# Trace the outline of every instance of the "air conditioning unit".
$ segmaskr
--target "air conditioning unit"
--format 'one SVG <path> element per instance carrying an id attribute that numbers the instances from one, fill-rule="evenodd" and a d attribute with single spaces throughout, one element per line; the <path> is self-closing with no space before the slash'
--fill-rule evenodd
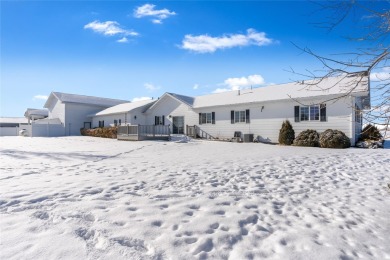
<path id="1" fill-rule="evenodd" d="M 242 140 L 246 143 L 251 142 L 253 142 L 254 138 L 254 134 L 244 134 L 244 140 Z"/>

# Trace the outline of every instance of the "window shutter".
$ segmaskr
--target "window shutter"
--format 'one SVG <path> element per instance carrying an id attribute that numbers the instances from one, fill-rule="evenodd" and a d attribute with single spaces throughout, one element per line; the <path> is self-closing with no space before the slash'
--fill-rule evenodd
<path id="1" fill-rule="evenodd" d="M 246 111 L 246 123 L 250 123 L 250 111 L 248 108 Z"/>
<path id="2" fill-rule="evenodd" d="M 202 113 L 199 113 L 199 125 L 203 124 L 202 123 Z"/>
<path id="3" fill-rule="evenodd" d="M 299 118 L 299 106 L 295 106 L 294 108 L 294 112 L 295 122 L 299 122 L 300 121 Z"/>
<path id="4" fill-rule="evenodd" d="M 231 110 L 231 124 L 234 124 L 234 110 Z"/>
<path id="5" fill-rule="evenodd" d="M 162 125 L 165 125 L 165 116 L 163 114 L 162 119 Z"/>
<path id="6" fill-rule="evenodd" d="M 155 118 L 155 123 L 153 124 L 157 125 L 158 124 L 157 119 L 158 121 L 158 117 L 156 115 Z"/>
<path id="7" fill-rule="evenodd" d="M 326 119 L 326 104 L 320 104 L 320 121 L 324 121 L 325 123 Z"/>
<path id="8" fill-rule="evenodd" d="M 215 124 L 215 112 L 212 112 L 212 124 Z"/>

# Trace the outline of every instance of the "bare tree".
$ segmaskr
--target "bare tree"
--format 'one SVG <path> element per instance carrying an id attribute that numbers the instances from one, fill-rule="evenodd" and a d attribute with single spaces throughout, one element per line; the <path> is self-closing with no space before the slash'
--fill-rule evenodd
<path id="1" fill-rule="evenodd" d="M 390 54 L 389 38 L 390 30 L 390 0 L 374 0 L 368 1 L 352 0 L 338 1 L 312 2 L 319 6 L 318 11 L 326 14 L 326 20 L 315 25 L 325 29 L 331 33 L 343 24 L 346 20 L 355 18 L 359 30 L 352 35 L 345 35 L 349 40 L 360 42 L 363 47 L 352 52 L 326 56 L 319 55 L 307 47 L 303 48 L 297 47 L 307 54 L 311 55 L 322 64 L 322 69 L 315 71 L 306 70 L 306 73 L 296 73 L 313 80 L 305 85 L 317 85 L 326 78 L 337 76 L 341 79 L 345 77 L 354 78 L 354 81 L 350 85 L 347 95 L 355 90 L 363 80 L 367 80 L 367 76 L 371 78 L 371 108 L 364 111 L 363 116 L 365 122 L 374 124 L 380 126 L 385 129 L 389 129 L 390 117 L 390 66 L 389 62 Z"/>

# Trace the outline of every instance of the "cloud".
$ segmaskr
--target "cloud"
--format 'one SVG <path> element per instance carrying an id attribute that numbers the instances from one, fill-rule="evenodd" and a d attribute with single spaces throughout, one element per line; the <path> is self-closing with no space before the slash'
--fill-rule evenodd
<path id="1" fill-rule="evenodd" d="M 371 73 L 370 76 L 370 80 L 375 82 L 380 81 L 386 81 L 390 80 L 390 67 L 386 67 L 382 68 L 382 71 L 376 72 Z"/>
<path id="2" fill-rule="evenodd" d="M 132 102 L 142 101 L 146 100 L 150 100 L 153 98 L 149 97 L 136 97 L 132 99 Z"/>
<path id="3" fill-rule="evenodd" d="M 99 22 L 98 20 L 92 21 L 94 22 L 89 23 L 84 26 L 84 29 L 90 29 L 97 33 L 102 34 L 106 36 L 117 36 L 115 35 L 124 36 L 135 36 L 139 35 L 138 33 L 132 30 L 128 30 L 121 27 L 119 23 L 115 21 L 111 21 Z"/>
<path id="4" fill-rule="evenodd" d="M 137 7 L 134 11 L 134 17 L 138 18 L 147 17 L 153 17 L 152 22 L 156 24 L 161 24 L 163 19 L 165 19 L 171 16 L 176 15 L 176 13 L 167 9 L 161 9 L 159 10 L 155 9 L 156 6 L 152 4 L 144 4 L 144 5 Z"/>
<path id="5" fill-rule="evenodd" d="M 200 87 L 199 86 L 198 84 L 194 84 L 193 89 L 196 90 Z"/>
<path id="6" fill-rule="evenodd" d="M 156 86 L 150 83 L 145 83 L 144 86 L 149 92 L 152 92 L 160 89 L 161 88 L 160 86 Z"/>
<path id="7" fill-rule="evenodd" d="M 122 37 L 121 39 L 117 40 L 117 42 L 122 43 L 127 43 L 128 41 L 127 37 Z"/>
<path id="8" fill-rule="evenodd" d="M 248 77 L 230 78 L 226 79 L 221 85 L 227 86 L 224 88 L 217 88 L 217 89 L 212 92 L 214 93 L 220 93 L 228 91 L 236 90 L 245 89 L 252 87 L 254 87 L 265 84 L 265 82 L 264 78 L 260 75 L 255 74 L 253 75 L 249 75 Z"/>
<path id="9" fill-rule="evenodd" d="M 33 100 L 47 100 L 48 98 L 48 96 L 44 95 L 35 95 L 33 98 Z"/>
<path id="10" fill-rule="evenodd" d="M 224 49 L 236 47 L 243 47 L 252 45 L 257 46 L 263 46 L 271 44 L 275 42 L 273 39 L 267 38 L 265 32 L 258 32 L 253 29 L 248 29 L 246 34 L 226 34 L 222 36 L 218 37 L 214 37 L 206 35 L 192 36 L 194 35 L 185 35 L 184 39 L 180 47 L 184 49 L 199 53 L 212 53 L 219 49 Z"/>

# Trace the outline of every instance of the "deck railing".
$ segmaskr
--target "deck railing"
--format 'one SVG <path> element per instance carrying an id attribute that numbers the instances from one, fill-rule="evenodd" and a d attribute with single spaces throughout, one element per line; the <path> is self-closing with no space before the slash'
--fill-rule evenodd
<path id="1" fill-rule="evenodd" d="M 120 126 L 118 127 L 117 136 L 118 140 L 142 140 L 163 139 L 161 140 L 169 139 L 170 135 L 170 126 L 168 125 L 130 125 L 126 126 Z"/>
<path id="2" fill-rule="evenodd" d="M 188 126 L 187 124 L 186 131 L 188 136 L 195 138 L 210 139 L 210 140 L 215 139 L 213 136 L 203 130 L 199 127 L 195 125 L 193 126 Z"/>

